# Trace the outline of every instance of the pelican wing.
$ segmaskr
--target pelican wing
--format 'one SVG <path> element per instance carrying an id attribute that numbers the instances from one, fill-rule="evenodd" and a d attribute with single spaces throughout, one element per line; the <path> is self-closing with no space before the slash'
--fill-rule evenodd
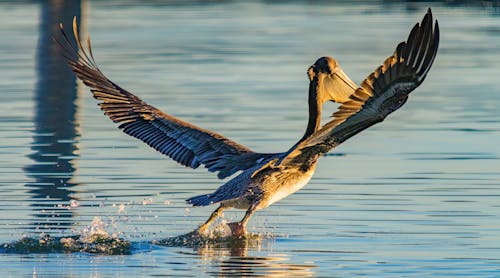
<path id="1" fill-rule="evenodd" d="M 419 86 L 423 81 L 432 65 L 437 52 L 439 41 L 439 27 L 436 19 L 434 27 L 430 8 L 420 24 L 417 23 L 411 31 L 406 42 L 401 42 L 397 47 L 393 55 L 387 58 L 384 63 L 366 78 L 348 101 L 344 102 L 333 115 L 333 119 L 301 143 L 284 159 L 282 163 L 303 163 L 308 160 L 313 161 L 321 154 L 325 153 L 361 131 L 383 120 L 391 113 L 396 110 L 404 104 L 409 93 Z M 388 102 L 394 109 L 387 109 Z"/>
<path id="2" fill-rule="evenodd" d="M 247 169 L 276 154 L 268 154 L 256 153 L 248 148 L 233 141 L 217 133 L 206 130 L 165 113 L 145 102 L 135 95 L 122 88 L 107 78 L 96 65 L 92 52 L 89 38 L 87 42 L 87 50 L 83 47 L 78 34 L 76 20 L 73 21 L 73 29 L 78 49 L 73 48 L 69 39 L 64 30 L 62 25 L 59 27 L 66 43 L 60 43 L 65 51 L 64 55 L 67 59 L 72 69 L 80 80 L 86 85 L 91 88 L 94 98 L 101 101 L 98 105 L 112 121 L 120 124 L 119 126 L 125 133 L 141 140 L 153 148 L 187 167 L 196 168 L 202 164 L 212 172 L 219 172 L 218 177 L 222 179 L 233 174 L 238 171 Z"/>

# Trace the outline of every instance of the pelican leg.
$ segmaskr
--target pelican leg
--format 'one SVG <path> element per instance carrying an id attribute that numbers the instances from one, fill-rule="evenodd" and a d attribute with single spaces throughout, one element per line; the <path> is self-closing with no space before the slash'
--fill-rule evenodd
<path id="1" fill-rule="evenodd" d="M 228 225 L 231 230 L 233 237 L 242 237 L 246 235 L 246 226 L 248 221 L 255 211 L 256 205 L 251 205 L 249 209 L 247 210 L 245 215 L 241 221 L 239 222 L 233 222 L 228 224 Z"/>
<path id="2" fill-rule="evenodd" d="M 199 234 L 204 234 L 207 232 L 208 228 L 210 225 L 216 218 L 221 216 L 223 211 L 226 208 L 221 204 L 210 216 L 205 223 L 200 226 L 196 231 Z"/>

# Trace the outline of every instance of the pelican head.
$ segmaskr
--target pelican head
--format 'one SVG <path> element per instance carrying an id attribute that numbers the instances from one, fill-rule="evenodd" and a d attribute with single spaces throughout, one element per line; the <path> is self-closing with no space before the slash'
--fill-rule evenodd
<path id="1" fill-rule="evenodd" d="M 309 77 L 311 81 L 316 75 L 321 73 L 326 74 L 331 74 L 335 72 L 339 67 L 336 60 L 334 58 L 330 57 L 320 57 L 308 70 Z"/>
<path id="2" fill-rule="evenodd" d="M 317 97 L 321 104 L 329 100 L 340 103 L 348 101 L 351 94 L 356 90 L 357 86 L 344 72 L 334 58 L 330 57 L 320 57 L 308 70 L 308 74 L 311 85 L 315 87 Z"/>
<path id="3" fill-rule="evenodd" d="M 355 91 L 357 87 L 342 70 L 334 58 L 328 57 L 322 57 L 315 62 L 307 71 L 310 82 L 309 89 L 309 122 L 305 133 L 301 141 L 307 138 L 320 128 L 322 107 L 325 102 L 330 101 L 341 103 L 349 100 L 349 96 Z"/>

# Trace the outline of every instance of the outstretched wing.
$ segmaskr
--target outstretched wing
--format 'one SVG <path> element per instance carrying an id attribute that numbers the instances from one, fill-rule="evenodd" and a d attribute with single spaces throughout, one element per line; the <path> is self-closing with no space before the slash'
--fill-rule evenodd
<path id="1" fill-rule="evenodd" d="M 91 88 L 94 98 L 101 101 L 99 106 L 112 121 L 120 124 L 119 126 L 125 133 L 141 140 L 153 148 L 185 166 L 196 168 L 202 164 L 212 172 L 219 172 L 218 177 L 222 179 L 233 174 L 238 171 L 247 169 L 268 158 L 277 155 L 257 153 L 217 133 L 203 129 L 161 111 L 145 102 L 135 95 L 122 88 L 107 78 L 100 70 L 94 61 L 89 39 L 87 39 L 87 50 L 83 47 L 78 34 L 76 20 L 73 21 L 73 30 L 78 49 L 73 48 L 61 24 L 60 29 L 65 42 L 59 42 L 65 52 L 64 56 L 79 79 L 86 85 Z"/>
<path id="2" fill-rule="evenodd" d="M 432 65 L 438 49 L 439 39 L 439 27 L 436 19 L 433 29 L 433 21 L 430 8 L 420 24 L 417 23 L 411 31 L 406 42 L 401 42 L 397 47 L 393 55 L 387 58 L 384 63 L 365 79 L 348 101 L 343 103 L 333 115 L 333 119 L 312 135 L 297 146 L 282 163 L 304 163 L 308 161 L 314 161 L 320 155 L 330 150 L 361 131 L 375 124 L 384 120 L 386 116 L 399 108 L 405 103 L 409 93 L 419 86 L 423 81 Z"/>

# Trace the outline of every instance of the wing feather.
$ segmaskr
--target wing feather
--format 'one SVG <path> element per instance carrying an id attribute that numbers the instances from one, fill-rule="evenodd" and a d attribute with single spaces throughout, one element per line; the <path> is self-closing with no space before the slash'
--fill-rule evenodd
<path id="1" fill-rule="evenodd" d="M 300 164 L 316 160 L 318 156 L 329 151 L 346 140 L 365 129 L 385 119 L 385 117 L 395 110 L 381 109 L 385 101 L 397 94 L 405 97 L 422 83 L 432 64 L 436 55 L 439 43 L 439 28 L 437 20 L 433 22 L 430 8 L 420 24 L 416 24 L 411 31 L 406 42 L 399 43 L 393 55 L 387 58 L 384 63 L 366 78 L 358 89 L 350 96 L 350 100 L 343 103 L 333 115 L 333 119 L 301 143 L 283 160 L 282 164 Z M 405 99 L 397 109 L 403 105 Z"/>
<path id="2" fill-rule="evenodd" d="M 163 154 L 168 156 L 184 166 L 196 168 L 203 164 L 210 172 L 218 172 L 218 178 L 224 178 L 233 174 L 238 171 L 247 169 L 266 159 L 281 154 L 272 154 L 256 153 L 248 148 L 233 141 L 217 133 L 206 130 L 165 113 L 154 107 L 149 105 L 135 95 L 122 88 L 110 80 L 101 72 L 96 63 L 93 55 L 89 38 L 84 49 L 78 34 L 78 27 L 74 19 L 73 30 L 77 48 L 73 47 L 61 23 L 60 28 L 63 41 L 56 40 L 63 49 L 63 53 L 72 69 L 80 80 L 91 89 L 94 97 L 100 101 L 99 106 L 112 121 L 119 124 L 119 128 L 129 135 L 139 139 Z"/>

